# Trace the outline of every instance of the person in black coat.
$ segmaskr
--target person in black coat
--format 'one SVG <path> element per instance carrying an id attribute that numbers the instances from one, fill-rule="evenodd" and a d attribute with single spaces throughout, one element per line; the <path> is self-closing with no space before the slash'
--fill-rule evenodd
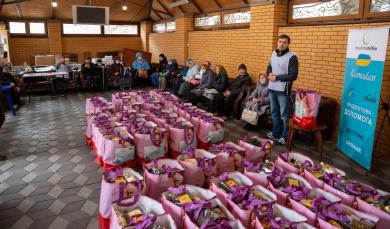
<path id="1" fill-rule="evenodd" d="M 203 97 L 209 101 L 209 105 L 208 110 L 210 112 L 215 112 L 217 106 L 215 97 L 219 94 L 223 94 L 223 93 L 229 85 L 228 79 L 228 75 L 225 69 L 222 65 L 216 65 L 215 72 L 215 80 L 213 84 L 210 89 L 206 89 L 203 94 Z"/>
<path id="2" fill-rule="evenodd" d="M 87 89 L 89 90 L 94 89 L 92 90 L 96 90 L 98 89 L 98 85 L 96 73 L 95 67 L 96 68 L 95 64 L 93 64 L 90 57 L 87 57 L 84 64 L 82 64 L 81 71 L 81 72 L 87 81 Z"/>
<path id="3" fill-rule="evenodd" d="M 222 115 L 224 120 L 227 120 L 233 112 L 233 108 L 235 100 L 236 100 L 241 92 L 242 89 L 251 83 L 251 79 L 248 73 L 247 74 L 247 69 L 245 64 L 240 64 L 239 69 L 238 68 L 239 74 L 225 91 L 222 93 L 217 94 L 216 99 L 217 108 L 217 112 Z M 234 114 L 235 117 L 238 114 Z"/>

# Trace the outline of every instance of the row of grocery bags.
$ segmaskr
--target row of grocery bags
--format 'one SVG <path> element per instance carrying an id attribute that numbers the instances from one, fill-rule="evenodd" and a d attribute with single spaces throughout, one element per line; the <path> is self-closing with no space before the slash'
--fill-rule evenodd
<path id="1" fill-rule="evenodd" d="M 105 167 L 111 167 L 120 164 L 128 163 L 134 166 L 137 162 L 141 165 L 143 163 L 154 159 L 171 157 L 176 158 L 183 150 L 199 148 L 208 149 L 211 144 L 215 143 L 222 142 L 224 138 L 224 124 L 223 120 L 212 115 L 212 114 L 198 108 L 190 103 L 184 103 L 178 98 L 170 93 L 155 90 L 147 92 L 143 91 L 129 92 L 123 92 L 112 94 L 112 102 L 100 97 L 96 97 L 88 98 L 86 102 L 86 113 L 87 117 L 86 140 L 93 148 L 101 165 Z"/>
<path id="2" fill-rule="evenodd" d="M 136 228 L 140 229 L 159 228 L 188 228 L 215 229 L 258 228 L 270 229 L 289 228 L 307 229 L 316 228 L 335 229 L 340 228 L 363 229 L 386 229 L 390 226 L 389 193 L 382 191 L 348 178 L 344 172 L 327 164 L 314 162 L 309 158 L 297 152 L 287 152 L 279 155 L 275 161 L 255 162 L 243 160 L 240 167 L 223 170 L 216 161 L 216 155 L 209 157 L 210 152 L 200 149 L 186 151 L 176 159 L 159 159 L 143 165 L 143 176 L 131 168 L 118 167 L 105 170 L 103 177 L 99 210 L 99 221 L 102 228 Z"/>

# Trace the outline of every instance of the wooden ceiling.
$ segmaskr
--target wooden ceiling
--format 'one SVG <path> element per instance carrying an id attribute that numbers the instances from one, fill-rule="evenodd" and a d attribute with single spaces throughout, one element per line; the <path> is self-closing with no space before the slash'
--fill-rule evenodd
<path id="1" fill-rule="evenodd" d="M 188 13 L 200 14 L 248 6 L 248 0 L 190 0 L 189 4 L 183 5 L 178 7 L 170 8 L 169 4 L 179 0 L 57 0 L 58 4 L 58 8 L 52 8 L 51 3 L 52 0 L 0 0 L 0 18 L 27 19 L 49 19 L 72 20 L 72 5 L 82 5 L 103 6 L 110 7 L 110 21 L 121 22 L 138 22 L 146 20 L 150 20 L 157 21 L 174 17 L 175 14 Z M 128 8 L 126 12 L 122 10 L 122 4 L 126 4 Z"/>

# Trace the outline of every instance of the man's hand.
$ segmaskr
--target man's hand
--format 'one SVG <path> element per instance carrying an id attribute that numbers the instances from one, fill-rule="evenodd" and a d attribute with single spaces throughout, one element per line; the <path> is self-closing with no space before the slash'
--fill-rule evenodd
<path id="1" fill-rule="evenodd" d="M 274 73 L 270 73 L 269 76 L 269 80 L 272 81 L 276 81 L 276 75 Z"/>
<path id="2" fill-rule="evenodd" d="M 225 91 L 224 96 L 226 97 L 230 96 L 231 92 L 230 94 L 230 91 Z"/>

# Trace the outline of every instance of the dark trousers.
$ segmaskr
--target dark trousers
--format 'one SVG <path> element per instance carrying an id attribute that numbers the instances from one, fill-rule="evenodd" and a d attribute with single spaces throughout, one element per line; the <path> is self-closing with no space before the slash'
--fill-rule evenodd
<path id="1" fill-rule="evenodd" d="M 196 87 L 196 86 L 188 82 L 183 82 L 180 86 L 178 94 L 179 94 L 179 97 L 185 100 L 189 101 L 191 98 L 191 94 L 190 94 L 192 89 Z"/>
<path id="2" fill-rule="evenodd" d="M 240 94 L 231 94 L 227 97 L 224 96 L 223 93 L 218 93 L 215 99 L 216 109 L 218 113 L 222 114 L 227 117 L 230 117 L 231 115 L 235 116 L 236 115 L 232 113 L 234 112 L 233 106 L 234 108 L 234 104 L 239 95 Z"/>
<path id="3" fill-rule="evenodd" d="M 172 80 L 172 93 L 175 93 L 173 94 L 178 95 L 178 93 L 181 83 L 184 81 L 182 77 L 178 76 L 177 77 L 173 77 Z"/>
<path id="4" fill-rule="evenodd" d="M 93 90 L 99 90 L 99 86 L 100 84 L 99 80 L 99 76 L 95 75 L 88 75 L 86 76 L 87 82 L 87 88 L 89 91 L 92 87 Z"/>
<path id="5" fill-rule="evenodd" d="M 67 78 L 63 78 L 55 77 L 57 78 L 53 78 L 51 82 L 52 90 L 53 97 L 54 96 L 56 96 L 57 92 L 57 81 L 61 81 L 62 82 L 61 93 L 64 95 L 65 94 L 68 87 L 69 81 L 71 79 Z"/>

